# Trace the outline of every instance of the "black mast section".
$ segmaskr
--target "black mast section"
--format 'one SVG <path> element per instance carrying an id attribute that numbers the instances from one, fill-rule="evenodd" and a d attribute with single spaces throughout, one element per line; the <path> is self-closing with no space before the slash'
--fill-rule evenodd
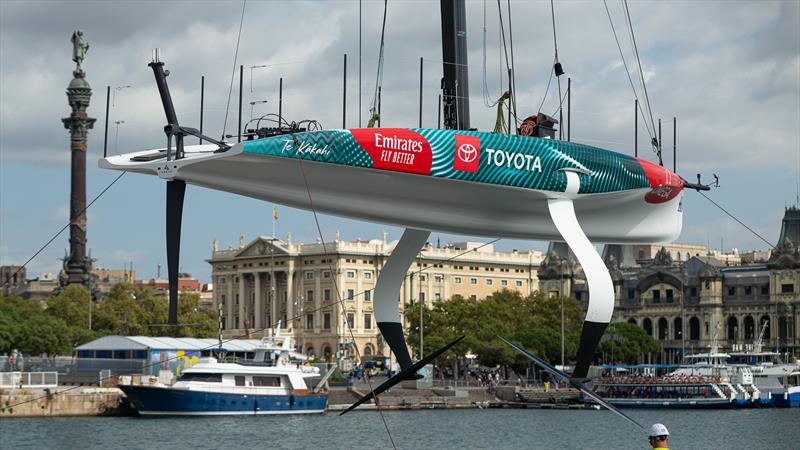
<path id="1" fill-rule="evenodd" d="M 465 14 L 465 0 L 440 0 L 441 12 L 443 64 L 442 97 L 443 107 L 444 129 L 451 129 L 466 130 L 470 129 L 469 96 L 466 19 Z"/>

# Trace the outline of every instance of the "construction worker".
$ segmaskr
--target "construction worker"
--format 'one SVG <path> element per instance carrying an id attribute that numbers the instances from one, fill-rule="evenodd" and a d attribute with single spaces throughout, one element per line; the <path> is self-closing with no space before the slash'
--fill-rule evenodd
<path id="1" fill-rule="evenodd" d="M 664 425 L 660 423 L 655 423 L 651 428 L 649 434 L 649 442 L 654 450 L 669 450 L 669 433 L 667 429 Z"/>

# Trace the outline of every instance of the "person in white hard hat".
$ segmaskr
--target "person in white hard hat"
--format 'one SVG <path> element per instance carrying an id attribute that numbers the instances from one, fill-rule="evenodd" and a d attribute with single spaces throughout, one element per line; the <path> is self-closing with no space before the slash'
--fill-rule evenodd
<path id="1" fill-rule="evenodd" d="M 669 433 L 667 429 L 664 425 L 660 423 L 656 423 L 650 428 L 649 437 L 649 442 L 654 450 L 669 450 Z"/>

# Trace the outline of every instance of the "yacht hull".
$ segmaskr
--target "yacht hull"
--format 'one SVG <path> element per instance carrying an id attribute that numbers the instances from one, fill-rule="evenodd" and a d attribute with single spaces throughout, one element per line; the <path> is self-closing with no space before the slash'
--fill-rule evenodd
<path id="1" fill-rule="evenodd" d="M 259 415 L 282 414 L 323 414 L 326 408 L 328 396 L 324 394 L 285 395 L 247 394 L 199 391 L 158 386 L 134 385 L 120 385 L 119 387 L 125 394 L 134 409 L 141 415 Z"/>
<path id="2" fill-rule="evenodd" d="M 683 184 L 677 176 L 661 167 L 611 151 L 566 142 L 465 131 L 463 136 L 451 130 L 395 129 L 331 130 L 278 136 L 237 144 L 225 152 L 216 153 L 213 145 L 187 146 L 185 159 L 137 161 L 131 159 L 153 154 L 159 149 L 113 156 L 100 160 L 99 167 L 157 175 L 166 179 L 179 179 L 194 185 L 334 215 L 411 228 L 475 236 L 549 240 L 563 240 L 548 211 L 548 199 L 571 198 L 583 231 L 593 242 L 620 243 L 647 243 L 668 242 L 677 238 L 682 228 L 681 200 Z M 578 193 L 566 193 L 566 170 L 580 173 L 581 189 Z M 458 157 L 473 158 L 473 166 L 465 165 Z M 392 135 L 398 139 L 387 144 L 382 135 Z M 462 148 L 472 148 L 474 153 L 463 155 Z M 474 139 L 457 147 L 460 139 Z M 390 150 L 376 147 L 375 142 L 382 144 Z"/>

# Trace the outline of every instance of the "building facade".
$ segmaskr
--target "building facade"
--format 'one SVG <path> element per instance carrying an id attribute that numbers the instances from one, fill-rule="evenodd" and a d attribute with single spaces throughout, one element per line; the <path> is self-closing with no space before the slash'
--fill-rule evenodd
<path id="1" fill-rule="evenodd" d="M 247 244 L 241 238 L 239 249 L 218 250 L 216 242 L 211 260 L 214 307 L 219 308 L 225 336 L 270 333 L 278 321 L 295 336 L 304 353 L 331 359 L 337 352 L 354 358 L 355 352 L 351 345 L 354 340 L 360 355 L 367 356 L 388 351 L 379 335 L 373 309 L 373 291 L 380 272 L 396 243 L 379 240 L 345 242 L 336 238 L 333 242 L 306 244 L 293 244 L 290 238 L 285 242 L 272 237 L 259 237 Z M 538 289 L 537 270 L 542 258 L 541 252 L 495 252 L 492 246 L 478 243 L 457 243 L 441 248 L 426 245 L 410 268 L 401 289 L 399 301 L 401 312 L 405 304 L 420 301 L 427 305 L 459 295 L 466 298 L 481 299 L 500 289 L 507 288 L 527 295 Z"/>
<path id="2" fill-rule="evenodd" d="M 756 342 L 763 329 L 763 342 L 768 349 L 795 354 L 800 353 L 800 340 L 797 331 L 800 326 L 800 253 L 795 242 L 800 241 L 800 208 L 786 208 L 778 244 L 768 252 L 763 252 L 743 265 L 738 254 L 709 253 L 705 247 L 674 244 L 659 246 L 634 246 L 606 245 L 603 257 L 610 271 L 614 285 L 616 301 L 614 320 L 637 324 L 663 346 L 662 362 L 676 362 L 679 354 L 705 351 L 715 340 L 722 350 L 731 351 Z M 564 244 L 553 243 L 539 271 L 540 290 L 551 295 L 569 294 L 587 306 L 588 291 L 582 270 Z"/>

